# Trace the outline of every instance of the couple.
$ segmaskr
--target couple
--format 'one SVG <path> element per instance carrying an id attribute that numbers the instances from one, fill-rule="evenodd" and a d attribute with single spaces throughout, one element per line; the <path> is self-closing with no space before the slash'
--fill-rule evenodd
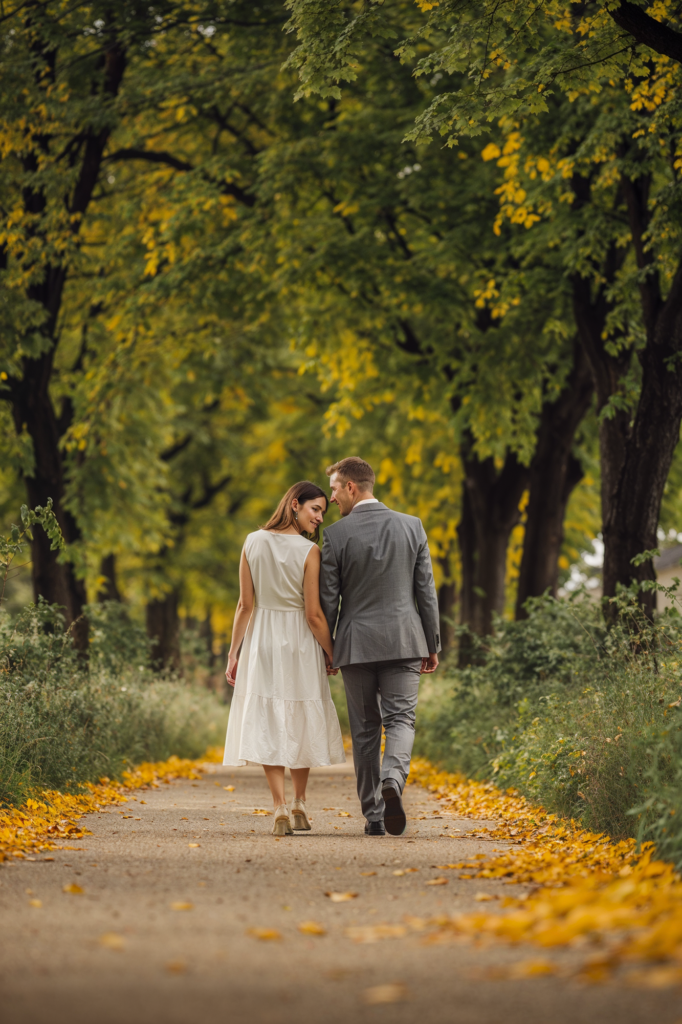
<path id="1" fill-rule="evenodd" d="M 410 766 L 420 674 L 436 671 L 440 646 L 438 605 L 426 535 L 420 519 L 393 511 L 373 497 L 375 475 L 369 463 L 351 456 L 327 468 L 332 502 L 338 505 L 342 518 L 325 529 L 322 554 L 316 541 L 328 504 L 324 491 L 307 480 L 290 487 L 266 526 L 247 537 L 240 561 L 240 596 L 235 617 L 226 675 L 234 690 L 227 732 L 224 765 L 243 765 L 248 761 L 263 765 L 275 806 L 274 836 L 311 828 L 305 805 L 306 787 L 310 767 L 346 763 L 341 734 L 326 675 L 342 669 L 349 714 L 357 788 L 368 836 L 401 835 L 407 825 L 401 797 Z M 289 766 L 295 794 L 290 813 L 286 806 L 284 769 Z M 381 724 L 386 733 L 385 754 L 381 763 Z"/>

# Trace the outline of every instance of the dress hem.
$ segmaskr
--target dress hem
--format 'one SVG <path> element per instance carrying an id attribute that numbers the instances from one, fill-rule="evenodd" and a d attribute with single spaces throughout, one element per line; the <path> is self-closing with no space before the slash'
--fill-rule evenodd
<path id="1" fill-rule="evenodd" d="M 286 769 L 315 768 L 328 767 L 348 764 L 345 756 L 343 760 L 336 761 L 332 760 L 311 764 L 290 764 L 279 762 L 258 761 L 251 758 L 234 761 L 223 761 L 223 767 L 244 767 L 250 764 L 255 765 L 275 767 L 276 766 L 282 766 Z"/>

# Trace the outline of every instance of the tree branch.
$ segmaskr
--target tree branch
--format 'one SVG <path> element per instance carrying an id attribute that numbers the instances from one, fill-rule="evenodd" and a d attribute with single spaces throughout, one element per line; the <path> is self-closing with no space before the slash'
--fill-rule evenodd
<path id="1" fill-rule="evenodd" d="M 164 151 L 160 151 L 130 148 L 118 150 L 106 157 L 107 161 L 120 160 L 143 160 L 148 162 L 165 164 L 179 171 L 188 172 L 196 169 L 190 163 L 179 159 Z M 222 182 L 218 183 L 206 176 L 208 180 L 217 185 L 222 193 L 233 196 L 237 201 L 248 207 L 253 207 L 256 201 L 255 197 L 232 182 Z"/>
<path id="2" fill-rule="evenodd" d="M 157 151 L 129 148 L 124 148 L 116 151 L 105 158 L 107 161 L 122 160 L 144 160 L 148 162 L 165 164 L 177 170 L 184 171 L 191 171 L 194 169 L 191 164 L 175 157 L 171 154 L 164 151 Z"/>
<path id="3" fill-rule="evenodd" d="M 618 26 L 626 31 L 636 39 L 638 43 L 645 45 L 654 51 L 669 57 L 678 63 L 682 65 L 682 34 L 650 16 L 645 10 L 628 0 L 621 0 L 619 7 L 607 11 Z"/>

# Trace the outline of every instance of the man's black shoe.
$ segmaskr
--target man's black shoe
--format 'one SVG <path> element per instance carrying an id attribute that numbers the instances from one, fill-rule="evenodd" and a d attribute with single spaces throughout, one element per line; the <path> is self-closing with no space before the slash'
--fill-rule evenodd
<path id="1" fill-rule="evenodd" d="M 385 781 L 382 787 L 382 796 L 385 803 L 384 824 L 387 832 L 392 835 L 397 836 L 404 834 L 406 826 L 406 816 L 403 808 L 401 796 L 396 783 L 390 779 Z"/>
<path id="2" fill-rule="evenodd" d="M 386 832 L 383 822 L 379 821 L 367 821 L 365 825 L 365 834 L 369 836 L 385 836 Z"/>

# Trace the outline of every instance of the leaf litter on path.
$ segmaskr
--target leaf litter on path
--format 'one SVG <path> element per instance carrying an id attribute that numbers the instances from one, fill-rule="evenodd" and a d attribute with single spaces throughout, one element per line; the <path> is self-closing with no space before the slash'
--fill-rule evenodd
<path id="1" fill-rule="evenodd" d="M 173 756 L 162 762 L 140 764 L 136 769 L 123 772 L 120 784 L 104 777 L 97 783 L 84 783 L 85 792 L 70 795 L 48 789 L 27 800 L 21 807 L 0 809 L 0 863 L 9 857 L 26 858 L 29 853 L 62 849 L 80 849 L 62 843 L 80 839 L 92 833 L 77 823 L 84 815 L 101 811 L 110 804 L 127 804 L 129 792 L 142 789 L 157 788 L 160 783 L 182 778 L 200 779 L 206 760 L 223 760 L 218 750 L 212 750 L 199 762 Z"/>
<path id="2" fill-rule="evenodd" d="M 508 898 L 501 904 L 510 911 L 505 914 L 479 912 L 434 918 L 427 923 L 434 930 L 427 941 L 442 941 L 449 937 L 492 938 L 511 943 L 528 942 L 546 947 L 575 946 L 586 941 L 609 944 L 609 951 L 586 959 L 576 974 L 581 980 L 602 982 L 620 968 L 652 963 L 656 967 L 631 971 L 626 977 L 629 983 L 661 987 L 682 982 L 682 880 L 673 865 L 654 859 L 653 843 L 644 843 L 638 852 L 635 840 L 613 841 L 607 835 L 588 832 L 576 822 L 563 820 L 532 804 L 513 790 L 503 793 L 491 783 L 475 782 L 438 770 L 426 761 L 414 760 L 409 781 L 419 783 L 439 798 L 444 808 L 458 817 L 496 822 L 492 829 L 478 827 L 466 835 L 515 844 L 509 849 L 439 867 L 466 871 L 459 878 L 498 880 L 508 884 L 529 882 L 539 887 L 520 899 Z M 484 901 L 489 894 L 478 894 L 475 898 Z"/>

